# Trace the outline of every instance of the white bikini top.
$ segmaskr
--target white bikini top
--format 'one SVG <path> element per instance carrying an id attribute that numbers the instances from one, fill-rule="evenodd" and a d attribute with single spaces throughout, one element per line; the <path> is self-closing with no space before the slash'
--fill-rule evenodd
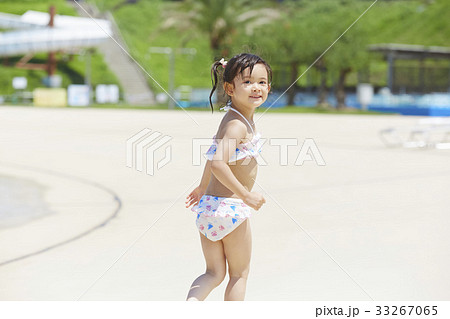
<path id="1" fill-rule="evenodd" d="M 228 105 L 220 109 L 223 110 L 232 110 L 237 113 L 243 118 L 250 128 L 253 134 L 253 137 L 251 141 L 246 143 L 240 143 L 237 147 L 235 153 L 230 157 L 229 162 L 233 162 L 250 157 L 257 157 L 261 151 L 262 145 L 261 140 L 260 142 L 261 137 L 261 133 L 255 133 L 252 127 L 247 119 L 237 110 Z M 208 160 L 212 160 L 217 148 L 218 142 L 217 144 L 216 135 L 213 135 L 213 142 L 211 146 L 205 155 Z"/>

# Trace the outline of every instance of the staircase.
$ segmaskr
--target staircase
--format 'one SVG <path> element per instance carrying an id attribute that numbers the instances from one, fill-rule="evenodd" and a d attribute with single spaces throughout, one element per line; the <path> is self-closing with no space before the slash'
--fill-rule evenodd
<path id="1" fill-rule="evenodd" d="M 102 19 L 106 19 L 110 21 L 113 34 L 111 38 L 98 46 L 98 48 L 103 55 L 104 59 L 108 66 L 116 75 L 124 91 L 124 98 L 127 103 L 134 105 L 149 105 L 154 104 L 154 95 L 147 83 L 147 76 L 137 64 L 130 57 L 126 52 L 130 52 L 111 13 L 100 13 L 94 5 L 83 2 L 80 4 L 89 14 L 89 15 L 75 3 L 72 4 L 80 16 L 97 18 Z"/>

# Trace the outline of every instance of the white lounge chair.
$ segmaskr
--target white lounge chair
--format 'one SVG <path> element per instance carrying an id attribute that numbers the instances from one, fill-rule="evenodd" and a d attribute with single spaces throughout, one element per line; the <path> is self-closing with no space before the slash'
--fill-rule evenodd
<path id="1" fill-rule="evenodd" d="M 384 129 L 379 132 L 380 138 L 385 145 L 389 147 L 420 148 L 424 148 L 431 147 L 439 149 L 450 149 L 450 117 L 433 117 L 419 120 L 416 125 L 411 128 L 397 128 L 391 127 Z"/>

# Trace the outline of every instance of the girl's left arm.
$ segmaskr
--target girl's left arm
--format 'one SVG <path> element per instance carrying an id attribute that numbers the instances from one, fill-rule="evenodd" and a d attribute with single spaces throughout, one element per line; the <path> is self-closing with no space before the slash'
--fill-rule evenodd
<path id="1" fill-rule="evenodd" d="M 212 161 L 208 160 L 205 165 L 205 166 L 202 178 L 199 186 L 194 189 L 187 197 L 186 204 L 186 208 L 190 207 L 192 205 L 197 205 L 201 198 L 205 193 L 211 177 L 211 162 Z"/>

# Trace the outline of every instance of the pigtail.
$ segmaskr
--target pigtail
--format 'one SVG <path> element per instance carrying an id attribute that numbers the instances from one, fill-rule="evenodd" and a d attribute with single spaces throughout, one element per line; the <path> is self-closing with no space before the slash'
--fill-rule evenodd
<path id="1" fill-rule="evenodd" d="M 209 99 L 212 112 L 213 112 L 213 108 L 212 97 L 217 87 L 219 78 L 219 74 L 218 67 L 223 65 L 220 63 L 222 62 L 217 61 L 215 62 L 214 62 L 211 68 L 211 76 L 212 86 L 213 86 L 209 96 Z"/>

